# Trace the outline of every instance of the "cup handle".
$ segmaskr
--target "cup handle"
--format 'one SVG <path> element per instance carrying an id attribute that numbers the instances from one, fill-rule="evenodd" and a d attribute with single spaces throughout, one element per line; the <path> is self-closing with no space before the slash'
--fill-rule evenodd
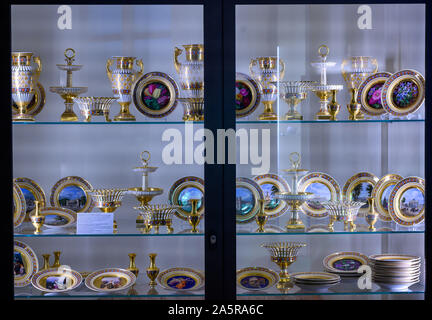
<path id="1" fill-rule="evenodd" d="M 106 66 L 106 71 L 107 75 L 110 80 L 111 82 L 112 80 L 112 71 L 110 69 L 111 64 L 112 66 L 112 61 L 109 57 L 109 59 L 107 59 Z"/>
<path id="2" fill-rule="evenodd" d="M 35 73 L 35 81 L 37 82 L 39 78 L 42 68 L 42 66 L 41 61 L 39 56 L 33 56 L 33 60 L 34 62 L 37 66 L 37 68 L 34 73 Z"/>

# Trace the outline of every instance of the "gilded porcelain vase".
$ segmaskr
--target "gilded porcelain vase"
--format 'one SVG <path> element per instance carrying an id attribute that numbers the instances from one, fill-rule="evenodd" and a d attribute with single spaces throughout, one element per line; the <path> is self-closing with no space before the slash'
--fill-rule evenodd
<path id="1" fill-rule="evenodd" d="M 184 50 L 177 47 L 174 50 L 174 65 L 177 73 L 180 79 L 180 84 L 183 94 L 183 98 L 203 99 L 204 95 L 204 48 L 203 44 L 192 44 L 190 45 L 183 45 Z M 182 54 L 183 50 L 185 53 L 185 61 L 181 63 L 179 62 L 178 57 Z"/>
<path id="2" fill-rule="evenodd" d="M 258 120 L 277 120 L 277 116 L 273 110 L 273 104 L 277 97 L 278 92 L 276 86 L 271 82 L 276 82 L 282 80 L 284 76 L 285 65 L 282 59 L 277 60 L 277 57 L 260 57 L 250 60 L 249 70 L 252 77 L 261 83 L 262 87 L 262 91 L 261 100 L 264 105 L 264 112 L 259 116 Z"/>
<path id="3" fill-rule="evenodd" d="M 13 121 L 36 121 L 31 115 L 27 114 L 27 107 L 34 97 L 35 89 L 42 67 L 40 59 L 31 52 L 12 52 L 12 65 L 11 69 L 12 77 L 12 99 L 18 107 L 18 112 L 13 115 Z M 31 65 L 32 61 L 38 66 L 35 68 Z"/>
<path id="4" fill-rule="evenodd" d="M 108 77 L 111 81 L 113 94 L 117 101 L 121 107 L 120 113 L 114 117 L 113 121 L 136 121 L 135 117 L 130 113 L 129 108 L 131 101 L 132 86 L 135 80 L 136 80 L 143 74 L 143 65 L 142 60 L 138 60 L 134 57 L 114 56 L 106 61 L 106 70 Z M 135 71 L 133 66 L 135 61 L 140 70 Z"/>

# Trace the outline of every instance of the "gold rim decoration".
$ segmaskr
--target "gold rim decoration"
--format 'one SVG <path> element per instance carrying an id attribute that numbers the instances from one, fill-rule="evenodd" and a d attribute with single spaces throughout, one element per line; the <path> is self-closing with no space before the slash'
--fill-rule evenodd
<path id="1" fill-rule="evenodd" d="M 264 209 L 266 214 L 270 219 L 278 217 L 284 214 L 287 210 L 289 206 L 286 201 L 284 201 L 274 198 L 275 193 L 280 192 L 292 192 L 288 184 L 285 179 L 275 174 L 270 173 L 267 174 L 256 176 L 252 179 L 261 187 L 263 193 L 264 199 L 268 200 L 265 205 Z"/>
<path id="2" fill-rule="evenodd" d="M 60 207 L 72 210 L 76 212 L 91 212 L 94 206 L 94 202 L 91 196 L 85 191 L 94 189 L 89 182 L 82 178 L 77 176 L 69 176 L 59 180 L 51 189 L 50 203 L 52 207 Z"/>
<path id="3" fill-rule="evenodd" d="M 268 289 L 272 287 L 279 281 L 279 277 L 277 273 L 270 269 L 262 267 L 248 267 L 237 270 L 236 275 L 237 281 L 237 286 L 242 289 L 250 291 L 256 291 L 264 290 Z"/>
<path id="4" fill-rule="evenodd" d="M 404 178 L 397 174 L 387 174 L 380 179 L 375 186 L 372 191 L 371 197 L 375 199 L 374 203 L 375 205 L 375 209 L 379 216 L 378 216 L 380 220 L 388 222 L 392 220 L 388 210 L 389 202 L 391 191 L 398 182 Z"/>
<path id="5" fill-rule="evenodd" d="M 107 268 L 105 269 L 97 270 L 88 275 L 85 279 L 85 285 L 90 289 L 94 291 L 107 293 L 119 291 L 124 290 L 130 287 L 135 284 L 136 280 L 136 276 L 131 272 L 127 270 L 123 269 L 115 268 Z"/>
<path id="6" fill-rule="evenodd" d="M 26 200 L 19 186 L 19 185 L 14 182 L 13 183 L 13 216 L 14 228 L 16 228 L 21 225 L 21 223 L 25 220 L 26 214 Z"/>
<path id="7" fill-rule="evenodd" d="M 409 177 L 399 181 L 394 187 L 390 195 L 388 211 L 393 221 L 400 225 L 407 226 L 415 225 L 423 222 L 425 215 L 425 183 L 424 179 L 417 177 Z"/>
<path id="8" fill-rule="evenodd" d="M 74 211 L 66 208 L 54 207 L 47 207 L 39 211 L 41 215 L 45 216 L 44 227 L 56 229 L 61 228 L 66 228 L 71 226 L 75 224 L 77 220 L 77 213 Z"/>
<path id="9" fill-rule="evenodd" d="M 395 116 L 405 116 L 418 110 L 424 101 L 425 97 L 425 79 L 420 73 L 414 70 L 406 69 L 395 73 L 388 78 L 382 87 L 381 98 L 383 108 L 389 113 Z"/>
<path id="10" fill-rule="evenodd" d="M 358 211 L 359 215 L 367 214 L 369 206 L 367 200 L 368 197 L 371 197 L 372 191 L 375 186 L 379 180 L 379 178 L 373 174 L 368 172 L 361 172 L 354 175 L 348 179 L 343 188 L 342 193 L 346 201 L 366 202 Z"/>
<path id="11" fill-rule="evenodd" d="M 44 88 L 38 81 L 35 87 L 34 94 L 34 95 L 32 99 L 28 105 L 27 108 L 26 114 L 33 116 L 39 114 L 42 110 L 45 104 L 46 100 L 46 96 Z M 16 102 L 12 102 L 12 114 L 16 114 L 18 111 L 18 106 L 14 103 Z"/>
<path id="12" fill-rule="evenodd" d="M 159 273 L 157 280 L 160 284 L 163 287 L 170 290 L 183 291 L 188 291 L 197 290 L 201 289 L 204 285 L 205 280 L 204 275 L 202 271 L 191 268 L 183 267 L 176 267 L 174 268 L 167 269 Z"/>
<path id="13" fill-rule="evenodd" d="M 253 113 L 256 109 L 260 103 L 261 99 L 261 93 L 260 93 L 262 89 L 260 83 L 256 81 L 250 77 L 246 74 L 237 72 L 236 75 L 236 106 L 235 104 L 236 112 L 236 118 L 240 118 L 245 117 Z"/>
<path id="14" fill-rule="evenodd" d="M 174 214 L 179 218 L 183 220 L 187 221 L 192 209 L 189 199 L 201 199 L 201 203 L 198 203 L 197 208 L 197 213 L 201 216 L 204 212 L 204 180 L 198 177 L 192 176 L 188 176 L 180 179 L 175 182 L 171 188 L 168 196 L 170 204 L 181 207 L 174 211 Z"/>
<path id="15" fill-rule="evenodd" d="M 381 94 L 383 86 L 386 81 L 392 74 L 388 72 L 380 72 L 371 75 L 368 77 L 360 84 L 357 96 L 357 103 L 361 103 L 361 108 L 363 113 L 373 116 L 378 116 L 386 113 L 387 112 L 384 108 L 381 101 Z"/>
<path id="16" fill-rule="evenodd" d="M 31 282 L 34 287 L 39 290 L 44 292 L 53 293 L 58 293 L 67 292 L 73 290 L 79 286 L 82 282 L 82 277 L 80 273 L 71 269 L 64 268 L 60 267 L 61 268 L 51 268 L 39 271 L 32 278 Z"/>
<path id="17" fill-rule="evenodd" d="M 328 216 L 327 210 L 322 206 L 315 201 L 336 201 L 340 199 L 340 193 L 341 195 L 340 187 L 338 183 L 334 178 L 329 175 L 325 173 L 319 172 L 311 172 L 306 175 L 300 179 L 299 184 L 299 192 L 308 192 L 312 193 L 317 197 L 312 201 L 306 201 L 300 208 L 305 214 L 311 217 L 316 218 L 320 218 Z M 322 192 L 326 194 L 319 194 Z"/>
<path id="18" fill-rule="evenodd" d="M 26 244 L 22 242 L 15 240 L 14 243 L 14 262 L 13 260 L 14 268 L 14 287 L 23 287 L 29 285 L 33 276 L 39 270 L 38 260 L 36 255 L 32 248 Z"/>
<path id="19" fill-rule="evenodd" d="M 321 272 L 317 271 L 319 272 L 299 272 L 293 273 L 290 275 L 294 282 L 300 282 L 310 284 L 324 284 L 338 282 L 341 280 L 340 276 L 338 275 L 326 272 Z"/>
<path id="20" fill-rule="evenodd" d="M 341 274 L 354 274 L 362 275 L 356 272 L 360 266 L 368 264 L 368 257 L 362 253 L 356 252 L 337 252 L 326 256 L 323 260 L 323 265 L 325 270 L 331 272 Z"/>
<path id="21" fill-rule="evenodd" d="M 260 186 L 254 181 L 248 178 L 238 177 L 240 178 L 236 178 L 236 223 L 247 223 L 251 222 L 259 211 L 259 204 L 258 199 L 263 199 L 264 195 L 262 190 Z"/>
<path id="22" fill-rule="evenodd" d="M 33 180 L 29 178 L 24 177 L 14 178 L 14 182 L 18 185 L 22 192 L 25 198 L 26 206 L 26 215 L 29 216 L 34 214 L 35 208 L 34 201 L 38 201 L 42 202 L 41 204 L 41 208 L 44 208 L 46 203 L 46 198 L 45 193 L 41 187 Z"/>
<path id="23" fill-rule="evenodd" d="M 161 118 L 170 114 L 177 107 L 177 98 L 179 94 L 179 90 L 175 80 L 168 75 L 162 72 L 150 72 L 143 75 L 135 82 L 133 92 L 133 100 L 137 110 L 146 116 L 153 118 Z"/>

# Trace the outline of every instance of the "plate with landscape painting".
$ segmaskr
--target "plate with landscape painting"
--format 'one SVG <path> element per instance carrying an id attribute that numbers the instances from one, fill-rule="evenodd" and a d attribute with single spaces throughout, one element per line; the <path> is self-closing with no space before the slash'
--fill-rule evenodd
<path id="1" fill-rule="evenodd" d="M 406 69 L 408 70 L 402 70 L 393 74 L 387 79 L 382 88 L 381 97 L 382 105 L 387 112 L 395 116 L 405 116 L 418 110 L 424 101 L 425 97 L 425 79 L 420 73 L 414 70 Z"/>
<path id="2" fill-rule="evenodd" d="M 158 275 L 157 280 L 160 284 L 160 285 L 166 289 L 180 291 L 188 291 L 197 290 L 202 288 L 204 284 L 204 274 L 200 271 L 192 268 L 182 267 L 175 267 L 163 271 Z"/>
<path id="3" fill-rule="evenodd" d="M 369 206 L 367 199 L 372 196 L 372 191 L 375 186 L 379 180 L 379 178 L 373 174 L 368 172 L 361 172 L 354 175 L 348 179 L 343 188 L 342 193 L 346 201 L 351 201 L 362 202 L 366 203 L 360 208 L 358 212 L 358 216 L 364 216 L 368 211 Z"/>
<path id="4" fill-rule="evenodd" d="M 41 204 L 41 208 L 44 208 L 46 203 L 46 197 L 44 192 L 42 188 L 33 180 L 29 178 L 24 177 L 14 178 L 14 182 L 18 185 L 22 192 L 25 198 L 26 206 L 26 215 L 28 219 L 25 220 L 30 221 L 29 217 L 34 214 L 35 206 L 34 201 L 38 201 L 43 202 L 39 204 Z"/>
<path id="5" fill-rule="evenodd" d="M 236 103 L 235 107 L 236 113 L 236 118 L 239 118 L 247 116 L 251 114 L 255 111 L 257 107 L 260 103 L 261 98 L 260 89 L 260 84 L 254 80 L 246 74 L 242 73 L 236 73 Z"/>
<path id="6" fill-rule="evenodd" d="M 389 200 L 391 192 L 394 187 L 399 181 L 403 179 L 403 177 L 399 175 L 395 174 L 387 174 L 380 179 L 375 186 L 372 191 L 371 196 L 375 199 L 374 204 L 375 202 L 375 210 L 379 215 L 379 219 L 387 222 L 392 220 L 392 219 L 388 211 Z"/>
<path id="7" fill-rule="evenodd" d="M 258 199 L 263 199 L 264 197 L 263 191 L 259 185 L 255 181 L 248 178 L 238 177 L 240 178 L 236 178 L 236 223 L 248 223 L 252 221 L 255 217 L 259 210 L 259 204 Z"/>
<path id="8" fill-rule="evenodd" d="M 325 270 L 329 272 L 334 273 L 341 275 L 353 275 L 360 276 L 361 274 L 357 272 L 358 268 L 363 265 L 368 265 L 368 257 L 362 253 L 356 252 L 337 252 L 326 256 L 323 260 L 323 265 Z"/>
<path id="9" fill-rule="evenodd" d="M 328 215 L 327 211 L 319 202 L 332 201 L 337 201 L 340 197 L 340 187 L 338 183 L 334 178 L 329 175 L 325 173 L 319 172 L 311 172 L 306 175 L 300 179 L 299 184 L 299 192 L 308 192 L 314 194 L 314 200 L 305 202 L 301 207 L 301 210 L 307 215 L 314 218 L 320 218 L 325 217 Z"/>
<path id="10" fill-rule="evenodd" d="M 67 292 L 73 290 L 79 286 L 82 282 L 82 277 L 80 273 L 76 271 L 66 268 L 48 268 L 50 269 L 45 269 L 38 272 L 33 276 L 31 282 L 34 287 L 39 290 L 44 292 L 55 293 L 60 293 Z"/>
<path id="11" fill-rule="evenodd" d="M 50 203 L 52 207 L 60 207 L 68 209 L 77 212 L 91 212 L 94 206 L 94 203 L 90 195 L 87 194 L 85 190 L 93 190 L 93 188 L 89 182 L 82 178 L 77 176 L 69 176 L 59 180 L 53 187 L 51 190 Z"/>
<path id="12" fill-rule="evenodd" d="M 26 214 L 26 201 L 25 197 L 20 188 L 14 181 L 13 183 L 13 218 L 14 228 L 16 228 L 21 225 L 21 223 L 25 220 Z"/>
<path id="13" fill-rule="evenodd" d="M 286 181 L 281 177 L 275 174 L 271 173 L 267 174 L 256 176 L 252 179 L 260 186 L 263 191 L 264 197 L 267 201 L 265 205 L 265 212 L 270 219 L 278 217 L 284 214 L 288 210 L 288 205 L 286 201 L 283 201 L 274 197 L 275 193 L 280 192 L 291 192 L 290 188 Z"/>
<path id="14" fill-rule="evenodd" d="M 386 81 L 392 74 L 388 72 L 380 72 L 371 75 L 364 80 L 360 85 L 357 96 L 357 102 L 361 104 L 362 111 L 367 114 L 372 116 L 376 116 L 384 114 L 387 112 L 383 107 L 381 100 L 381 92 L 383 86 Z"/>
<path id="15" fill-rule="evenodd" d="M 199 215 L 203 214 L 204 210 L 204 180 L 198 177 L 192 176 L 187 176 L 177 180 L 170 189 L 168 197 L 170 204 L 181 207 L 174 211 L 174 214 L 179 218 L 183 220 L 188 220 L 188 217 L 191 213 L 192 207 L 190 201 L 192 199 L 201 199 L 197 205 L 197 211 Z"/>
<path id="16" fill-rule="evenodd" d="M 424 179 L 417 177 L 409 177 L 399 181 L 394 187 L 390 194 L 388 211 L 393 221 L 400 225 L 407 226 L 415 225 L 423 222 L 425 215 L 425 183 Z"/>
<path id="17" fill-rule="evenodd" d="M 136 107 L 141 113 L 148 117 L 155 118 L 161 118 L 167 116 L 176 108 L 177 102 L 177 98 L 179 91 L 177 84 L 169 75 L 162 72 L 150 72 L 141 76 L 135 83 L 133 91 L 133 100 Z"/>
<path id="18" fill-rule="evenodd" d="M 75 211 L 69 209 L 57 207 L 48 207 L 41 210 L 40 214 L 45 216 L 44 227 L 50 228 L 54 229 L 65 228 L 69 227 L 75 224 L 77 219 L 77 215 Z"/>
<path id="19" fill-rule="evenodd" d="M 248 267 L 237 270 L 236 274 L 237 276 L 237 286 L 244 290 L 251 291 L 255 291 L 266 290 L 270 288 L 276 284 L 279 280 L 278 274 L 274 271 L 270 269 L 262 267 Z"/>
<path id="20" fill-rule="evenodd" d="M 85 279 L 85 285 L 90 289 L 94 291 L 108 293 L 124 290 L 130 287 L 135 284 L 136 280 L 136 276 L 132 272 L 128 270 L 116 268 L 107 268 L 105 269 L 97 270 L 88 275 Z"/>
<path id="21" fill-rule="evenodd" d="M 39 266 L 37 257 L 33 249 L 26 244 L 22 242 L 15 240 L 14 243 L 14 258 L 13 262 L 14 282 L 14 287 L 23 287 L 29 285 L 33 276 L 38 270 Z"/>

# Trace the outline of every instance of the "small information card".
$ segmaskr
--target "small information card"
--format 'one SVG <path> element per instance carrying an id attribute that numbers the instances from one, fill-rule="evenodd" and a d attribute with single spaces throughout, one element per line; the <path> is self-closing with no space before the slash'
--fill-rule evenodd
<path id="1" fill-rule="evenodd" d="M 114 217 L 113 213 L 93 212 L 77 213 L 77 225 L 76 234 L 113 234 L 113 225 Z"/>

